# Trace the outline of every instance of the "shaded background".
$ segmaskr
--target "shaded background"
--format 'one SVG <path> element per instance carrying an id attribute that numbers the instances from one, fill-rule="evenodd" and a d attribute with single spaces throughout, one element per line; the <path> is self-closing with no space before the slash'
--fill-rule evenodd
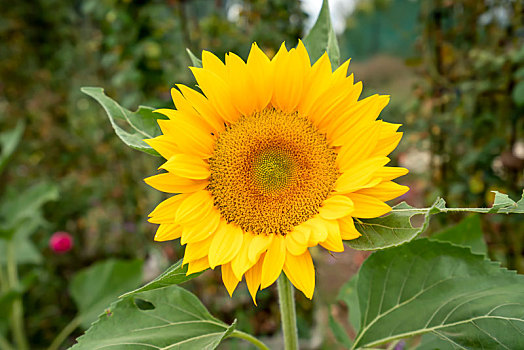
<path id="1" fill-rule="evenodd" d="M 255 40 L 270 57 L 284 40 L 290 49 L 307 31 L 318 12 L 321 1 L 247 0 L 183 0 L 158 1 L 70 0 L 0 1 L 0 131 L 10 130 L 22 119 L 26 125 L 22 142 L 0 178 L 2 193 L 21 190 L 41 180 L 57 184 L 60 199 L 44 206 L 45 223 L 31 237 L 33 254 L 20 268 L 22 274 L 35 273 L 24 299 L 27 331 L 34 349 L 45 348 L 77 311 L 67 289 L 73 274 L 95 262 L 110 258 L 139 258 L 144 260 L 144 281 L 153 278 L 184 254 L 178 242 L 154 243 L 152 239 L 156 227 L 145 220 L 163 195 L 145 185 L 142 179 L 154 173 L 161 160 L 127 148 L 115 135 L 102 109 L 79 90 L 81 86 L 103 86 L 109 95 L 132 111 L 140 104 L 158 107 L 172 107 L 169 90 L 176 82 L 193 86 L 186 46 L 199 56 L 203 48 L 221 57 L 230 50 L 246 59 L 251 43 Z M 482 207 L 492 204 L 492 190 L 504 191 L 517 200 L 524 185 L 524 4 L 518 0 L 443 0 L 423 1 L 389 0 L 332 1 L 331 5 L 343 60 L 352 57 L 350 69 L 364 84 L 364 97 L 377 92 L 393 96 L 382 116 L 386 121 L 403 123 L 404 139 L 392 159 L 412 172 L 398 181 L 413 188 L 403 199 L 415 206 L 429 206 L 440 195 L 452 206 Z M 333 347 L 327 324 L 328 315 L 346 312 L 343 305 L 325 306 L 334 302 L 338 287 L 356 271 L 367 254 L 351 251 L 333 255 L 315 249 L 318 288 L 313 302 L 298 295 L 300 336 L 312 347 Z M 215 316 L 229 322 L 238 317 L 240 329 L 270 338 L 279 332 L 279 318 L 273 286 L 259 293 L 259 308 L 255 308 L 243 283 L 231 300 L 220 282 L 220 272 L 209 271 L 184 286 L 196 293 Z M 524 229 L 521 217 L 482 216 L 482 225 L 491 258 L 524 273 L 523 249 Z M 60 256 L 48 249 L 49 238 L 54 231 L 68 231 L 74 238 L 74 249 Z M 430 232 L 463 218 L 457 215 L 434 218 Z M 78 328 L 67 344 L 83 332 Z"/>

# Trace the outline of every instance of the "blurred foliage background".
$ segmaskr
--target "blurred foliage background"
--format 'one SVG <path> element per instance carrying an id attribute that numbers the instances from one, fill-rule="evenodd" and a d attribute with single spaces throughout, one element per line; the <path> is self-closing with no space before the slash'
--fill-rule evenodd
<path id="1" fill-rule="evenodd" d="M 1 176 L 1 193 L 20 191 L 42 180 L 58 185 L 60 199 L 44 206 L 45 224 L 30 238 L 42 258 L 20 266 L 21 274 L 37 271 L 24 298 L 27 331 L 33 348 L 45 348 L 77 311 L 67 289 L 74 273 L 106 258 L 135 258 L 144 259 L 144 281 L 153 278 L 183 255 L 178 243 L 153 243 L 154 226 L 146 222 L 147 215 L 163 196 L 145 185 L 142 179 L 154 173 L 161 160 L 124 147 L 114 134 L 101 107 L 80 92 L 80 86 L 103 86 L 109 95 L 133 111 L 140 104 L 158 107 L 171 107 L 169 88 L 176 83 L 193 84 L 186 47 L 199 56 L 202 48 L 222 56 L 230 50 L 245 58 L 254 40 L 271 56 L 283 41 L 291 48 L 305 34 L 308 17 L 301 1 L 269 0 L 72 0 L 0 1 L 0 131 L 10 130 L 21 120 L 27 125 L 19 148 Z M 491 204 L 493 189 L 519 199 L 524 182 L 524 3 L 518 0 L 443 0 L 421 1 L 393 0 L 356 0 L 347 12 L 339 37 L 342 59 L 353 58 L 350 69 L 365 86 L 364 96 L 378 92 L 392 95 L 391 103 L 382 115 L 385 120 L 403 123 L 404 139 L 393 159 L 412 171 L 402 182 L 413 188 L 403 199 L 417 206 L 430 205 L 437 195 L 444 197 L 450 206 L 482 207 Z M 259 307 L 254 308 L 245 287 L 240 288 L 232 300 L 227 296 L 218 272 L 208 272 L 185 286 L 197 293 L 212 313 L 229 322 L 238 317 L 240 328 L 268 338 L 279 331 L 279 316 L 272 289 L 261 291 Z M 313 302 L 298 296 L 300 337 L 311 339 L 312 349 L 326 339 L 327 312 L 340 312 L 322 306 L 333 301 L 338 288 L 357 269 L 367 254 L 350 251 L 333 256 L 317 251 L 319 289 Z M 524 272 L 524 227 L 521 217 L 483 216 L 483 228 L 491 256 L 511 268 Z M 74 238 L 74 249 L 59 256 L 48 248 L 49 238 L 54 231 L 68 231 Z M 457 215 L 434 220 L 435 230 L 461 218 Z M 342 2 L 332 1 L 334 12 Z M 79 328 L 68 344 L 83 331 Z"/>

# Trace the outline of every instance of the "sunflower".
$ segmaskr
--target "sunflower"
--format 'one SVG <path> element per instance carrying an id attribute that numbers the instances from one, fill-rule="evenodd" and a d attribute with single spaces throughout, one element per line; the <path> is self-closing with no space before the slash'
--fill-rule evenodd
<path id="1" fill-rule="evenodd" d="M 293 285 L 311 299 L 315 289 L 315 271 L 309 248 L 319 245 L 332 252 L 343 252 L 343 241 L 357 238 L 362 235 L 355 229 L 354 218 L 374 218 L 385 214 L 392 209 L 384 202 L 404 194 L 409 188 L 390 181 L 407 173 L 405 168 L 385 166 L 391 160 L 386 156 L 395 149 L 401 138 L 400 125 L 377 120 L 380 112 L 388 104 L 389 96 L 374 95 L 358 101 L 363 84 L 354 82 L 353 75 L 347 76 L 349 60 L 333 71 L 326 53 L 312 66 L 304 44 L 300 41 L 296 47 L 288 51 L 283 44 L 271 60 L 253 43 L 246 63 L 234 53 L 227 54 L 224 63 L 210 52 L 202 51 L 202 68 L 190 67 L 202 93 L 181 84 L 170 90 L 176 109 L 160 109 L 156 111 L 169 118 L 157 120 L 163 134 L 145 141 L 168 161 L 159 167 L 166 172 L 146 178 L 145 182 L 159 191 L 177 194 L 160 203 L 150 215 L 149 221 L 159 225 L 154 239 L 158 241 L 178 239 L 186 246 L 183 263 L 188 265 L 188 274 L 220 266 L 224 285 L 231 296 L 243 276 L 255 304 L 257 291 L 273 284 L 283 270 Z"/>

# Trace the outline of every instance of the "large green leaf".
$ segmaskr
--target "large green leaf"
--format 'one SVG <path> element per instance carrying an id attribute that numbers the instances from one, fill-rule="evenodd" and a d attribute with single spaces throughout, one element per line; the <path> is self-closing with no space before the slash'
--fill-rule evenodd
<path id="1" fill-rule="evenodd" d="M 482 232 L 480 216 L 476 214 L 463 219 L 458 225 L 447 228 L 431 236 L 431 240 L 435 240 L 449 242 L 459 245 L 470 247 L 473 253 L 482 254 L 487 254 L 487 247 L 483 237 L 483 232 Z"/>
<path id="2" fill-rule="evenodd" d="M 495 196 L 494 205 L 490 208 L 446 208 L 446 202 L 439 197 L 430 208 L 415 208 L 403 202 L 394 207 L 388 215 L 382 217 L 371 219 L 364 219 L 356 221 L 356 228 L 363 235 L 357 239 L 344 242 L 352 248 L 360 250 L 378 250 L 400 245 L 410 241 L 416 237 L 427 228 L 431 216 L 438 213 L 457 212 L 487 213 L 510 214 L 520 214 L 524 213 L 524 190 L 520 200 L 516 202 L 510 199 L 508 195 L 495 191 Z M 424 215 L 424 224 L 420 227 L 413 227 L 411 224 L 411 218 L 416 215 Z"/>
<path id="3" fill-rule="evenodd" d="M 87 329 L 96 318 L 100 314 L 116 299 L 123 293 L 136 288 L 141 283 L 142 277 L 142 260 L 125 261 L 112 259 L 107 261 L 101 262 L 87 268 L 77 273 L 72 280 L 70 284 L 70 292 L 72 297 L 78 308 L 82 327 Z"/>
<path id="4" fill-rule="evenodd" d="M 0 173 L 2 172 L 19 143 L 25 129 L 25 124 L 23 121 L 19 121 L 14 129 L 0 133 Z"/>
<path id="5" fill-rule="evenodd" d="M 78 344 L 72 347 L 73 350 L 86 350 L 109 349 L 115 350 L 176 349 L 214 349 L 224 339 L 231 335 L 235 328 L 235 323 L 230 326 L 213 317 L 193 294 L 177 286 L 172 286 L 143 292 L 124 298 L 113 304 L 84 335 L 78 338 Z"/>
<path id="6" fill-rule="evenodd" d="M 127 293 L 122 296 L 123 297 L 127 296 L 141 292 L 146 291 L 162 288 L 168 286 L 185 282 L 200 275 L 203 272 L 195 273 L 190 275 L 186 275 L 187 271 L 187 265 L 182 266 L 182 260 L 180 260 L 174 264 L 152 281 L 141 287 L 133 291 Z"/>
<path id="7" fill-rule="evenodd" d="M 327 51 L 333 70 L 339 66 L 340 52 L 336 36 L 331 21 L 328 0 L 324 0 L 317 20 L 303 41 L 312 62 L 314 62 L 320 58 Z"/>
<path id="8" fill-rule="evenodd" d="M 154 108 L 143 106 L 139 106 L 138 111 L 132 112 L 120 106 L 117 102 L 105 95 L 103 88 L 97 87 L 82 87 L 81 91 L 96 100 L 104 109 L 117 136 L 127 145 L 135 149 L 154 155 L 158 156 L 160 155 L 142 140 L 159 136 L 161 132 L 156 121 L 158 119 L 166 119 L 163 115 L 153 112 Z M 127 127 L 127 131 L 117 124 L 117 120 L 123 121 Z"/>
<path id="9" fill-rule="evenodd" d="M 497 348 L 514 349 L 524 349 L 524 277 L 513 272 L 500 268 L 498 264 L 485 259 L 484 256 L 472 254 L 468 248 L 460 247 L 447 243 L 419 239 L 404 245 L 375 253 L 365 261 L 359 273 L 357 286 L 361 317 L 361 328 L 352 348 L 373 347 L 401 338 L 431 333 L 459 348 L 476 349 L 493 349 Z"/>

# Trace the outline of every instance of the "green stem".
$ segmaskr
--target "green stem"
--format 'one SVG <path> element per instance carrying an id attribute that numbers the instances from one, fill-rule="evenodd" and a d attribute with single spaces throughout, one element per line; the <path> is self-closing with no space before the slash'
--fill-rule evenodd
<path id="1" fill-rule="evenodd" d="M 283 333 L 284 335 L 284 340 L 285 350 L 298 350 L 298 336 L 296 322 L 296 316 L 294 294 L 294 290 L 288 278 L 287 278 L 283 272 L 278 279 L 278 291 L 281 315 Z"/>
<path id="2" fill-rule="evenodd" d="M 0 265 L 0 291 L 4 292 L 8 291 L 8 284 L 4 270 L 2 265 Z"/>
<path id="3" fill-rule="evenodd" d="M 10 343 L 0 334 L 0 349 L 3 350 L 14 350 L 14 349 Z"/>
<path id="4" fill-rule="evenodd" d="M 262 342 L 256 338 L 249 334 L 242 332 L 243 331 L 234 330 L 232 334 L 231 333 L 231 337 L 234 337 L 245 340 L 250 342 L 258 348 L 262 350 L 269 350 L 269 347 L 268 347 Z"/>
<path id="5" fill-rule="evenodd" d="M 27 350 L 29 347 L 25 333 L 24 326 L 22 296 L 17 296 L 12 305 L 12 310 L 11 325 L 14 339 L 18 350 Z M 12 239 L 7 242 L 7 269 L 9 288 L 11 290 L 17 290 L 19 286 L 17 266 L 16 261 L 14 243 Z"/>
<path id="6" fill-rule="evenodd" d="M 47 350 L 57 350 L 59 347 L 65 340 L 80 324 L 81 320 L 79 316 L 77 316 L 71 320 L 62 330 L 55 338 Z"/>

